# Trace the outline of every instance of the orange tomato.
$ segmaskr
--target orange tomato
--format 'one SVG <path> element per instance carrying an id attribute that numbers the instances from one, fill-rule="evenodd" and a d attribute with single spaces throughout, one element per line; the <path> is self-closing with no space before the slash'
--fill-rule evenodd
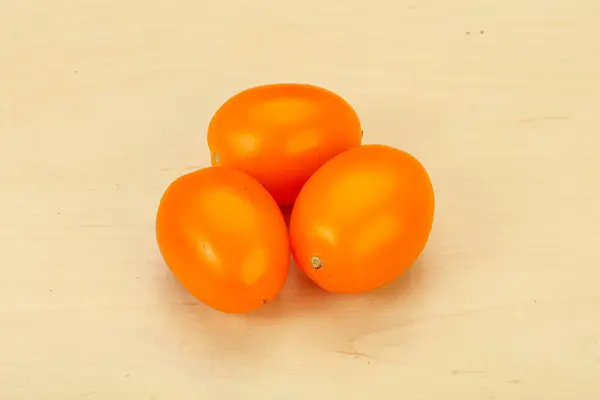
<path id="1" fill-rule="evenodd" d="M 200 301 L 217 310 L 233 313 L 247 312 L 261 306 L 275 297 L 286 280 L 289 264 L 289 244 L 286 225 L 276 203 L 265 189 L 255 180 L 242 172 L 222 167 L 213 167 L 196 171 L 176 179 L 166 190 L 159 204 L 156 220 L 156 235 L 159 248 L 166 263 L 183 286 Z"/>
<path id="2" fill-rule="evenodd" d="M 329 161 L 308 180 L 299 195 L 292 211 L 289 230 L 293 256 L 298 266 L 318 285 L 327 291 L 339 293 L 355 293 L 368 291 L 386 285 L 404 272 L 417 258 L 425 247 L 432 227 L 434 211 L 434 193 L 430 179 L 424 167 L 408 153 L 384 145 L 365 145 L 340 154 Z"/>
<path id="3" fill-rule="evenodd" d="M 361 144 L 362 134 L 359 118 L 351 106 L 337 94 L 316 86 L 290 83 L 265 85 L 251 88 L 234 95 L 219 108 L 210 121 L 207 138 L 211 154 L 212 165 L 230 166 L 247 173 L 263 184 L 280 205 L 291 204 L 306 181 L 322 164 L 337 154 Z"/>

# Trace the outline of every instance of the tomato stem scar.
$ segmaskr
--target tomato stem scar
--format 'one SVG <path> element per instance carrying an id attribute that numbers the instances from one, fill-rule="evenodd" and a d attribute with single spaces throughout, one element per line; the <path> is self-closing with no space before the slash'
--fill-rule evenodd
<path id="1" fill-rule="evenodd" d="M 311 259 L 311 263 L 314 269 L 319 269 L 323 267 L 323 264 L 320 258 L 316 256 L 313 256 Z"/>

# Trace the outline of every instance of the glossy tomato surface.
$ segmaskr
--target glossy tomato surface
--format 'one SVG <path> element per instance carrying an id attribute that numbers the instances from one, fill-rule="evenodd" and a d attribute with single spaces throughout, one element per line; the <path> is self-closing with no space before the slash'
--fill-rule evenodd
<path id="1" fill-rule="evenodd" d="M 266 190 L 255 180 L 242 172 L 222 167 L 211 167 L 182 176 L 169 186 L 161 199 L 156 218 L 156 235 L 159 248 L 166 263 L 183 286 L 200 301 L 218 310 L 233 313 L 247 312 L 261 306 L 275 297 L 286 280 L 289 264 L 289 243 L 286 226 L 278 206 Z"/>
<path id="2" fill-rule="evenodd" d="M 322 164 L 334 156 L 346 150 L 360 145 L 362 137 L 360 121 L 354 109 L 340 96 L 328 90 L 307 84 L 270 84 L 251 88 L 234 95 L 217 110 L 210 122 L 208 130 L 208 144 L 211 151 L 212 164 L 233 167 L 249 174 L 263 184 L 280 205 L 291 204 L 306 181 Z"/>
<path id="3" fill-rule="evenodd" d="M 327 291 L 339 293 L 356 293 L 368 291 L 385 285 L 401 275 L 418 257 L 425 247 L 432 228 L 434 212 L 434 192 L 429 176 L 420 162 L 407 153 L 388 146 L 378 145 L 365 145 L 340 154 L 329 161 L 310 178 L 300 193 L 292 211 L 290 225 L 290 237 L 293 255 L 297 264 L 314 282 Z"/>

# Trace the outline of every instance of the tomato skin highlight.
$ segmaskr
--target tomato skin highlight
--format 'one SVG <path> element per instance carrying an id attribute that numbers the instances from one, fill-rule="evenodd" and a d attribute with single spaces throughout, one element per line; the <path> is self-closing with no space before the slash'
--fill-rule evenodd
<path id="1" fill-rule="evenodd" d="M 207 139 L 211 154 L 211 165 L 229 166 L 245 172 L 259 181 L 271 194 L 279 205 L 292 204 L 306 180 L 324 163 L 335 155 L 361 144 L 362 134 L 360 121 L 354 109 L 339 95 L 318 86 L 294 83 L 281 83 L 252 87 L 236 94 L 226 101 L 216 112 L 209 123 Z"/>
<path id="2" fill-rule="evenodd" d="M 406 152 L 385 145 L 364 145 L 345 152 L 333 158 L 322 167 L 308 180 L 298 196 L 290 218 L 290 241 L 295 262 L 304 273 L 324 290 L 336 293 L 357 293 L 366 292 L 388 284 L 404 273 L 420 255 L 425 247 L 432 229 L 435 204 L 433 187 L 428 174 L 420 162 Z"/>
<path id="3" fill-rule="evenodd" d="M 210 167 L 181 176 L 170 184 L 161 198 L 156 217 L 156 238 L 162 257 L 179 282 L 196 298 L 214 309 L 229 313 L 244 313 L 260 307 L 276 297 L 287 277 L 289 266 L 289 243 L 286 224 L 277 205 L 265 188 L 247 174 L 224 167 Z"/>

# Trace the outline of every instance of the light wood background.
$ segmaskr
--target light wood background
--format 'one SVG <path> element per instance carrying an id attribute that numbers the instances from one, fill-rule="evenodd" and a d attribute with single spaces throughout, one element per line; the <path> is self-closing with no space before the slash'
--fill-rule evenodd
<path id="1" fill-rule="evenodd" d="M 5 0 L 0 7 L 0 399 L 263 399 L 412 399 L 416 400 L 599 399 L 600 390 L 600 4 L 597 0 L 306 0 L 299 1 L 189 0 Z M 338 92 L 353 104 L 364 122 L 366 143 L 387 143 L 412 152 L 428 167 L 436 188 L 437 214 L 432 238 L 422 258 L 406 276 L 380 291 L 353 297 L 327 296 L 294 270 L 280 298 L 255 314 L 229 317 L 197 304 L 177 283 L 162 262 L 153 239 L 156 204 L 167 184 L 183 173 L 208 165 L 205 132 L 210 116 L 225 99 L 250 85 L 284 81 L 316 83 Z"/>

